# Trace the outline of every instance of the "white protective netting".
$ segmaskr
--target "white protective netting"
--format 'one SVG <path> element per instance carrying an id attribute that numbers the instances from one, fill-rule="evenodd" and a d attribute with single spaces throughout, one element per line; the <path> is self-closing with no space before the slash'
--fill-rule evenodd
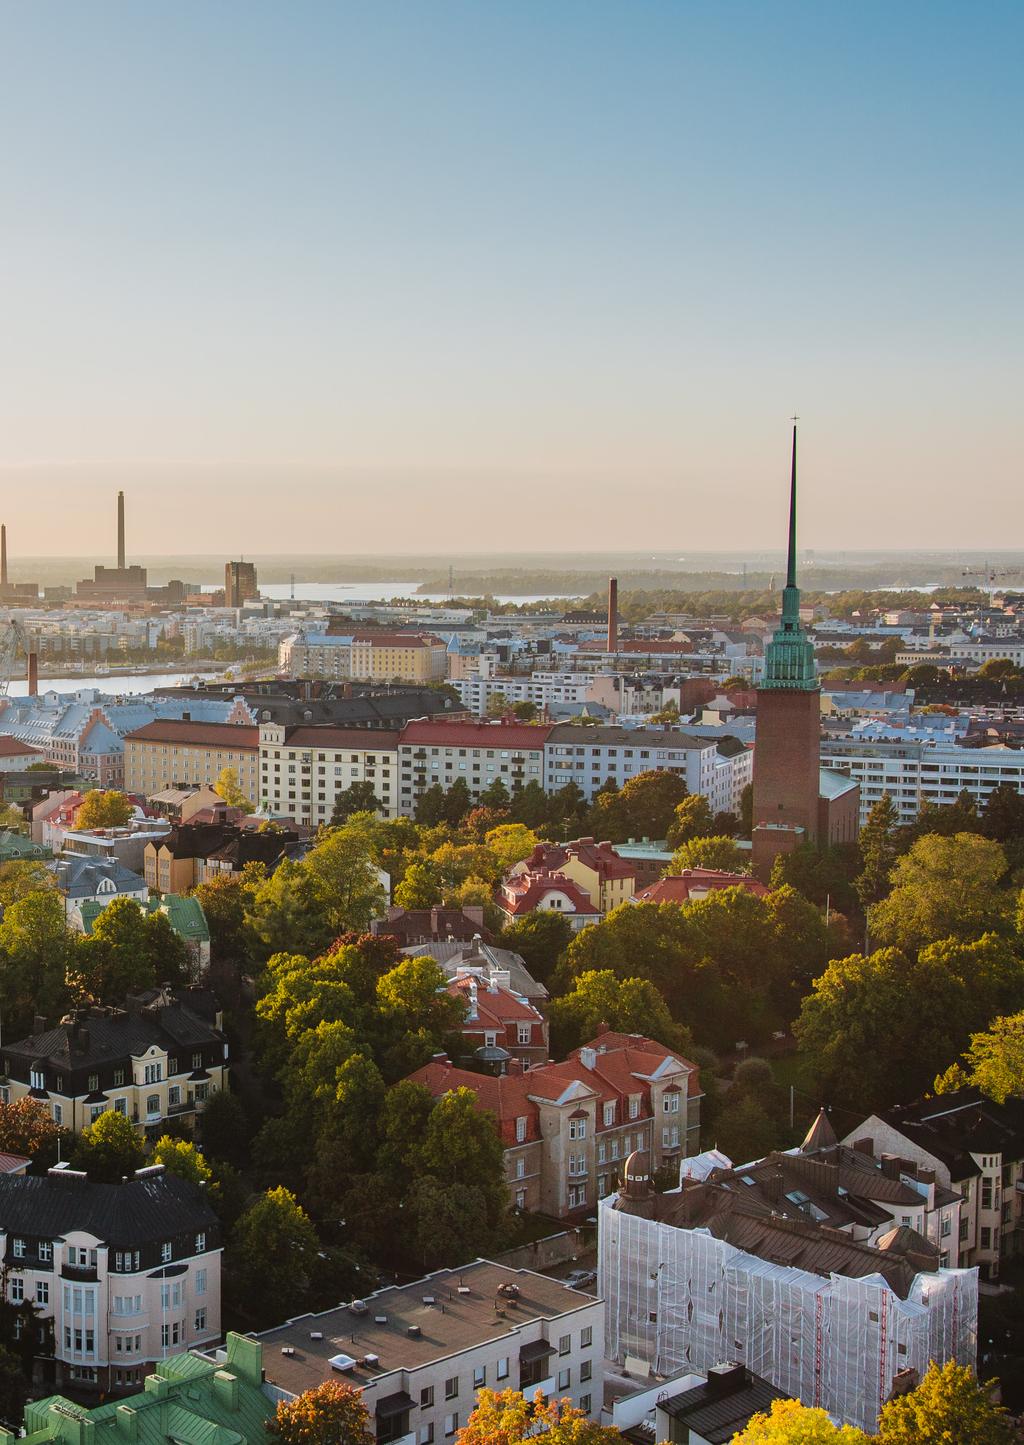
<path id="1" fill-rule="evenodd" d="M 930 1360 L 975 1365 L 978 1287 L 976 1269 L 918 1274 L 905 1301 L 898 1298 L 879 1274 L 855 1280 L 835 1274 L 826 1277 L 762 1260 L 713 1237 L 706 1229 L 681 1229 L 614 1210 L 611 1198 L 599 1206 L 599 1288 L 606 1305 L 606 1356 L 621 1363 L 627 1354 L 648 1362 L 657 1373 L 668 1376 L 690 1368 L 702 1372 L 725 1360 L 738 1360 L 785 1392 L 865 1430 L 873 1431 L 895 1375 L 909 1365 L 924 1374 Z"/>

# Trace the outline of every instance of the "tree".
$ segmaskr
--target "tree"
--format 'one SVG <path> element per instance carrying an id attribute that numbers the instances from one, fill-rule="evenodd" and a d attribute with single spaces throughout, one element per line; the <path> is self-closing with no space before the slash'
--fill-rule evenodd
<path id="1" fill-rule="evenodd" d="M 536 779 L 532 779 L 516 793 L 510 804 L 512 819 L 533 829 L 543 827 L 547 822 L 551 813 L 551 801 L 545 793 L 541 785 Z M 485 801 L 485 793 L 481 797 L 481 802 Z"/>
<path id="2" fill-rule="evenodd" d="M 510 795 L 507 787 L 500 777 L 496 777 L 489 784 L 478 796 L 478 805 L 496 810 L 507 810 L 510 804 Z"/>
<path id="3" fill-rule="evenodd" d="M 407 869 L 401 883 L 394 889 L 393 898 L 395 904 L 400 907 L 412 910 L 428 909 L 441 902 L 442 886 L 438 870 L 431 861 L 425 859 L 411 864 Z"/>
<path id="4" fill-rule="evenodd" d="M 497 690 L 490 694 L 487 704 L 487 716 L 493 718 L 500 718 L 508 711 L 509 703 L 507 695 L 504 691 Z"/>
<path id="5" fill-rule="evenodd" d="M 82 1132 L 73 1156 L 74 1167 L 87 1172 L 93 1182 L 116 1183 L 125 1177 L 129 1177 L 145 1163 L 145 1152 L 141 1141 L 127 1115 L 108 1108 Z"/>
<path id="6" fill-rule="evenodd" d="M 752 832 L 753 824 L 753 783 L 747 783 L 740 793 L 740 831 L 743 836 L 749 838 Z"/>
<path id="7" fill-rule="evenodd" d="M 258 874 L 250 872 L 254 865 L 249 865 L 244 873 L 218 875 L 198 885 L 193 892 L 202 909 L 210 931 L 211 960 L 214 965 L 223 965 L 240 969 L 248 965 L 252 940 L 246 921 L 247 909 L 251 908 L 255 891 L 263 880 L 263 865 L 256 865 Z"/>
<path id="8" fill-rule="evenodd" d="M 368 780 L 358 780 L 336 795 L 331 817 L 331 826 L 339 826 L 345 823 L 353 814 L 363 812 L 380 813 L 381 805 L 376 795 L 373 783 Z"/>
<path id="9" fill-rule="evenodd" d="M 853 885 L 863 908 L 882 901 L 889 890 L 891 873 L 897 858 L 896 833 L 898 825 L 898 813 L 891 796 L 886 792 L 871 807 L 867 820 L 860 833 L 859 842 L 863 866 Z"/>
<path id="10" fill-rule="evenodd" d="M 1020 671 L 1017 665 L 1008 658 L 990 658 L 983 663 L 978 671 L 978 677 L 985 680 L 1001 680 L 1020 677 Z"/>
<path id="11" fill-rule="evenodd" d="M 340 1381 L 328 1380 L 290 1400 L 279 1400 L 274 1418 L 266 1423 L 267 1435 L 285 1445 L 373 1445 L 374 1438 L 362 1391 Z"/>
<path id="12" fill-rule="evenodd" d="M 537 716 L 538 709 L 536 704 L 529 700 L 525 699 L 513 703 L 511 710 L 514 717 L 523 722 L 532 722 Z"/>
<path id="13" fill-rule="evenodd" d="M 553 911 L 538 910 L 524 915 L 503 929 L 498 940 L 498 946 L 519 953 L 531 975 L 540 982 L 548 984 L 560 959 L 573 937 L 573 931 L 568 919 Z"/>
<path id="14" fill-rule="evenodd" d="M 40 860 L 29 859 L 21 860 L 16 859 L 0 864 L 0 908 L 6 909 L 13 903 L 25 898 L 30 893 L 41 890 L 56 889 L 57 881 L 54 872 Z"/>
<path id="15" fill-rule="evenodd" d="M 95 789 L 86 794 L 77 812 L 75 822 L 78 829 L 90 829 L 122 827 L 128 824 L 134 814 L 134 806 L 125 793 L 115 790 L 106 791 Z"/>
<path id="16" fill-rule="evenodd" d="M 426 789 L 417 802 L 415 808 L 415 822 L 425 826 L 434 826 L 446 820 L 447 814 L 446 796 L 440 784 L 436 782 Z"/>
<path id="17" fill-rule="evenodd" d="M 458 776 L 445 794 L 444 819 L 453 826 L 458 826 L 469 812 L 472 805 L 472 800 L 466 780 Z"/>
<path id="18" fill-rule="evenodd" d="M 666 833 L 666 845 L 674 849 L 693 839 L 712 835 L 714 831 L 713 824 L 713 813 L 706 797 L 700 794 L 689 794 L 674 809 L 674 819 Z"/>
<path id="19" fill-rule="evenodd" d="M 28 1031 L 35 1016 L 60 1017 L 70 1000 L 66 979 L 80 944 L 79 936 L 68 927 L 62 897 L 54 890 L 31 892 L 7 908 L 0 923 L 0 957 L 4 961 L 0 973 L 0 999 L 5 1027 L 16 1039 Z"/>
<path id="20" fill-rule="evenodd" d="M 949 1441 L 961 1445 L 1007 1445 L 1016 1436 L 1005 1410 L 990 1401 L 989 1389 L 978 1382 L 969 1368 L 952 1361 L 941 1366 L 933 1361 L 917 1389 L 888 1401 L 882 1408 L 877 1438 L 881 1445 L 946 1445 Z"/>
<path id="21" fill-rule="evenodd" d="M 236 1167 L 243 1167 L 248 1159 L 249 1124 L 245 1109 L 239 1097 L 227 1089 L 221 1089 L 209 1097 L 199 1118 L 199 1125 L 204 1153 L 214 1160 L 227 1162 Z"/>
<path id="22" fill-rule="evenodd" d="M 1024 1097 L 1024 1012 L 995 1018 L 987 1030 L 973 1034 L 965 1057 L 968 1067 L 966 1080 L 1001 1105 L 1009 1097 Z"/>
<path id="23" fill-rule="evenodd" d="M 541 1438 L 552 1445 L 621 1445 L 621 1435 L 618 1428 L 597 1424 L 567 1398 L 544 1400 L 538 1395 L 530 1402 L 522 1391 L 508 1390 L 500 1393 L 482 1387 L 477 1393 L 476 1404 L 467 1421 L 456 1437 L 456 1445 L 519 1445 L 528 1438 Z"/>
<path id="24" fill-rule="evenodd" d="M 237 769 L 227 766 L 221 770 L 214 785 L 214 790 L 229 807 L 237 809 L 247 814 L 252 813 L 254 809 L 253 804 L 241 788 Z"/>
<path id="25" fill-rule="evenodd" d="M 191 1141 L 164 1135 L 157 1142 L 154 1148 L 152 1159 L 153 1164 L 162 1164 L 168 1173 L 187 1180 L 198 1185 L 209 1185 L 213 1177 L 212 1171 L 201 1153 Z"/>
<path id="26" fill-rule="evenodd" d="M 797 1400 L 774 1400 L 768 1413 L 753 1416 L 744 1430 L 733 1436 L 732 1445 L 870 1445 L 870 1438 L 854 1426 L 833 1424 L 824 1409 L 804 1406 Z"/>
<path id="27" fill-rule="evenodd" d="M 318 886 L 325 905 L 327 922 L 334 935 L 351 930 L 366 931 L 372 919 L 382 914 L 386 899 L 372 856 L 373 844 L 369 830 L 353 821 L 324 835 L 306 857 L 303 864 Z"/>
<path id="28" fill-rule="evenodd" d="M 0 1102 L 0 1151 L 33 1159 L 38 1155 L 48 1156 L 55 1151 L 60 1130 L 43 1103 L 26 1096 L 9 1103 Z"/>
<path id="29" fill-rule="evenodd" d="M 685 869 L 702 868 L 741 874 L 750 871 L 750 853 L 740 848 L 731 837 L 697 837 L 677 848 L 667 871 L 668 876 L 679 874 Z"/>
<path id="30" fill-rule="evenodd" d="M 514 822 L 504 824 L 490 830 L 485 836 L 485 844 L 495 855 L 500 872 L 499 876 L 530 855 L 539 842 L 537 835 L 523 824 Z"/>
<path id="31" fill-rule="evenodd" d="M 242 1214 L 230 1236 L 228 1276 L 239 1304 L 259 1327 L 301 1313 L 310 1303 L 318 1268 L 319 1241 L 312 1224 L 292 1193 L 282 1186 L 265 1193 Z"/>
<path id="32" fill-rule="evenodd" d="M 674 820 L 676 807 L 686 795 L 686 785 L 678 775 L 665 769 L 645 771 L 629 779 L 619 792 L 600 790 L 594 799 L 588 825 L 594 836 L 620 843 L 630 837 L 664 838 Z"/>
<path id="33" fill-rule="evenodd" d="M 416 1156 L 420 1169 L 446 1184 L 470 1186 L 479 1191 L 482 1215 L 494 1235 L 499 1232 L 508 1211 L 508 1194 L 505 1179 L 503 1147 L 494 1115 L 479 1109 L 476 1095 L 469 1088 L 461 1087 L 437 1099 L 431 1112 Z"/>
<path id="34" fill-rule="evenodd" d="M 1004 844 L 1020 839 L 1024 834 L 1024 796 L 1010 784 L 1000 783 L 989 795 L 985 805 L 982 821 L 984 835 Z"/>
<path id="35" fill-rule="evenodd" d="M 1006 858 L 1000 844 L 973 833 L 960 832 L 947 838 L 932 834 L 919 838 L 892 871 L 892 891 L 887 898 L 869 908 L 870 934 L 878 943 L 911 949 L 946 937 L 972 939 L 989 930 L 1008 928 L 1008 907 L 999 883 L 1006 870 Z"/>
<path id="36" fill-rule="evenodd" d="M 95 920 L 91 935 L 77 948 L 74 978 L 78 988 L 98 1002 L 121 1003 L 127 994 L 150 988 L 159 983 L 183 984 L 190 980 L 190 960 L 186 944 L 174 931 L 164 913 L 147 914 L 135 899 L 117 896 L 105 907 Z"/>
<path id="37" fill-rule="evenodd" d="M 597 1035 L 603 1027 L 615 1031 L 645 1036 L 684 1053 L 692 1047 L 692 1039 L 687 1029 L 674 1022 L 663 997 L 651 981 L 643 978 L 619 979 L 612 970 L 591 970 L 577 976 L 573 990 L 549 1002 L 548 1011 L 552 1034 L 552 1055 L 560 1057 Z"/>
<path id="38" fill-rule="evenodd" d="M 304 864 L 285 858 L 254 891 L 246 911 L 245 922 L 256 956 L 266 959 L 281 952 L 292 951 L 311 957 L 319 956 L 339 930 L 333 925 L 321 882 Z"/>

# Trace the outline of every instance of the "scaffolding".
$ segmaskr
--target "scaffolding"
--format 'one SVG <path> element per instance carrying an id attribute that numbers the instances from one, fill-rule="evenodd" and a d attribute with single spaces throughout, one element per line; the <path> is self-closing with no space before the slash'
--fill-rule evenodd
<path id="1" fill-rule="evenodd" d="M 941 1364 L 951 1359 L 974 1367 L 976 1357 L 978 1286 L 977 1269 L 944 1269 L 916 1274 L 906 1299 L 901 1299 L 879 1273 L 856 1279 L 836 1274 L 825 1276 L 764 1260 L 716 1238 L 706 1228 L 681 1228 L 615 1209 L 615 1195 L 599 1205 L 599 1289 L 606 1303 L 606 1355 L 621 1363 L 627 1354 L 646 1361 L 657 1374 L 670 1376 L 688 1369 L 703 1373 L 726 1359 L 740 1362 L 790 1396 L 823 1409 L 838 1420 L 873 1432 L 896 1373 L 911 1366 L 922 1376 L 932 1360 Z"/>

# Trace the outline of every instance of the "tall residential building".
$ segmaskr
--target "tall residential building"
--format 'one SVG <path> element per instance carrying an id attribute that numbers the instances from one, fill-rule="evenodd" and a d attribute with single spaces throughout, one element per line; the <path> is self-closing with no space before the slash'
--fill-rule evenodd
<path id="1" fill-rule="evenodd" d="M 783 594 L 781 624 L 766 647 L 763 677 L 757 700 L 757 730 L 753 771 L 753 862 L 756 875 L 768 877 L 774 858 L 804 843 L 818 841 L 820 741 L 820 690 L 812 645 L 800 621 L 800 595 L 796 580 L 796 428 L 793 424 L 787 581 Z"/>
<path id="2" fill-rule="evenodd" d="M 225 606 L 232 608 L 239 608 L 247 601 L 259 597 L 255 563 L 242 561 L 230 561 L 225 564 Z"/>

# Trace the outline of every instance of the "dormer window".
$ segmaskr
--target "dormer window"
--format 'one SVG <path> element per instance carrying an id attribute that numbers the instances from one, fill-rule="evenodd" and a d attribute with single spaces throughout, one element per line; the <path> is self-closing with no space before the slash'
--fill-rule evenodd
<path id="1" fill-rule="evenodd" d="M 605 1126 L 608 1127 L 615 1124 L 616 1107 L 614 1102 L 604 1103 L 603 1114 L 603 1121 Z"/>
<path id="2" fill-rule="evenodd" d="M 638 1118 L 640 1113 L 640 1095 L 631 1095 L 629 1101 L 629 1118 L 632 1120 Z"/>
<path id="3" fill-rule="evenodd" d="M 164 1242 L 161 1246 L 161 1261 L 166 1264 L 172 1260 L 173 1250 L 172 1242 Z"/>
<path id="4" fill-rule="evenodd" d="M 88 1088 L 89 1092 L 94 1092 L 99 1090 L 99 1076 L 96 1072 L 88 1076 Z"/>
<path id="5" fill-rule="evenodd" d="M 45 1087 L 45 1082 L 44 1073 L 40 1070 L 32 1069 L 30 1072 L 30 1086 L 34 1089 L 43 1090 Z"/>
<path id="6" fill-rule="evenodd" d="M 206 1249 L 206 1233 L 198 1233 L 195 1238 L 195 1253 L 203 1253 Z"/>
<path id="7" fill-rule="evenodd" d="M 25 1242 L 22 1238 L 14 1237 L 12 1244 L 12 1251 L 15 1258 L 24 1258 L 26 1253 Z"/>

